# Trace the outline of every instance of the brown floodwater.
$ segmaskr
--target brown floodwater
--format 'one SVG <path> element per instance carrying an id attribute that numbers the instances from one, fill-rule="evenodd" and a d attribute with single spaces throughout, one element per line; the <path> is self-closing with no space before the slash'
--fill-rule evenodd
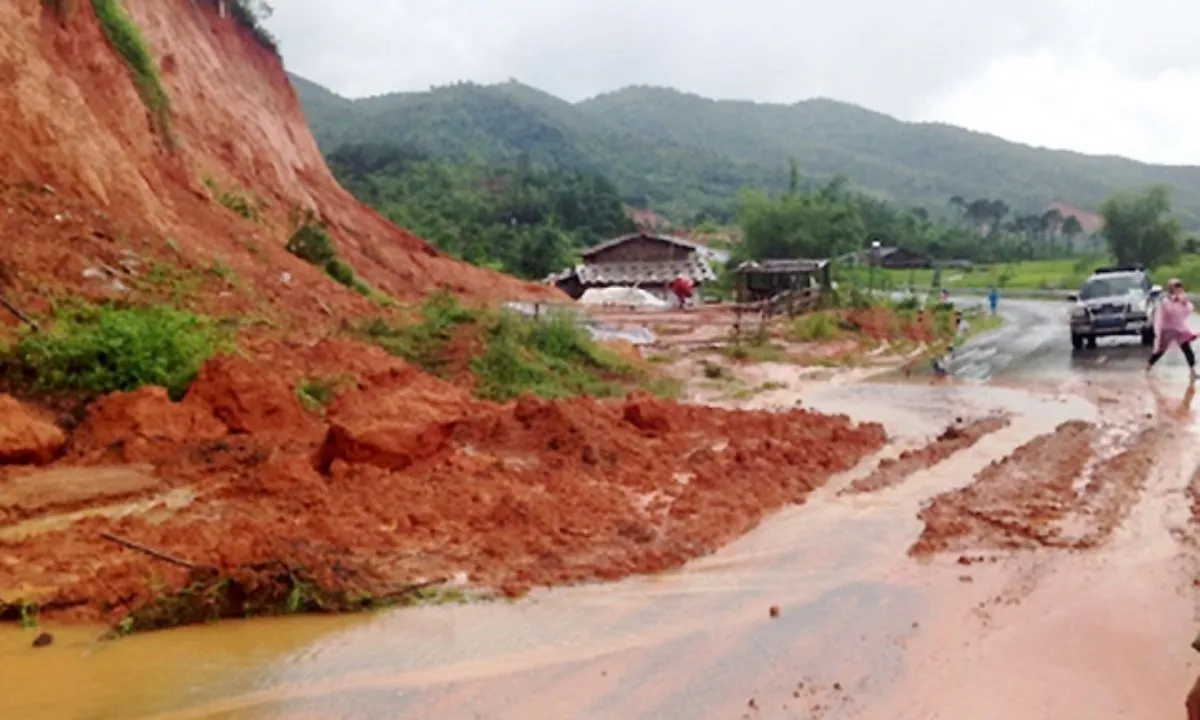
<path id="1" fill-rule="evenodd" d="M 230 622 L 99 642 L 97 629 L 57 629 L 51 647 L 31 649 L 31 631 L 0 632 L 0 717 L 27 720 L 224 720 L 426 718 L 914 718 L 1080 718 L 1177 718 L 1193 675 L 1190 571 L 1170 531 L 1189 522 L 1183 489 L 1200 457 L 1191 447 L 1177 448 L 1162 464 L 1128 521 L 1101 553 L 1032 553 L 964 567 L 947 557 L 919 563 L 904 554 L 923 528 L 916 514 L 930 496 L 965 484 L 988 463 L 1070 418 L 1096 420 L 1103 412 L 1079 397 L 1028 394 L 1016 389 L 858 385 L 805 394 L 805 405 L 883 421 L 904 447 L 936 432 L 951 418 L 1001 408 L 1016 412 L 1013 424 L 894 487 L 868 495 L 836 497 L 837 490 L 874 466 L 869 462 L 812 495 L 807 504 L 782 511 L 733 544 L 673 574 L 535 593 L 520 601 L 400 610 L 358 616 L 306 617 Z M 785 392 L 755 402 L 791 403 Z"/>

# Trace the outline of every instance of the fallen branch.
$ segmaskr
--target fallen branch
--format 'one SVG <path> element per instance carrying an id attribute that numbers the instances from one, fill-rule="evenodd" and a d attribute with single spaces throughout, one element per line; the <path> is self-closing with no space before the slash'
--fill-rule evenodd
<path id="1" fill-rule="evenodd" d="M 378 595 L 373 596 L 372 600 L 377 602 L 402 598 L 406 597 L 414 592 L 445 584 L 449 582 L 450 578 L 439 578 L 433 580 L 417 583 L 407 585 L 395 590 Z"/>
<path id="2" fill-rule="evenodd" d="M 0 296 L 0 304 L 20 320 L 34 328 L 34 330 L 40 331 L 40 327 L 38 323 L 20 309 L 5 297 Z"/>
<path id="3" fill-rule="evenodd" d="M 198 567 L 196 564 L 135 542 L 112 534 L 107 532 L 103 532 L 99 535 L 104 539 L 130 549 L 141 552 L 157 559 L 182 567 L 192 570 Z"/>

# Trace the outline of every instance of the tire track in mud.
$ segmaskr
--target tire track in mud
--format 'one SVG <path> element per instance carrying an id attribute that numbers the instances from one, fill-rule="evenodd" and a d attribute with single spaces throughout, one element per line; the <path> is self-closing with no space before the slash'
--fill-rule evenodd
<path id="1" fill-rule="evenodd" d="M 1126 429 L 1115 425 L 1101 426 L 1075 420 L 1063 423 L 1051 433 L 1040 435 L 978 473 L 968 486 L 936 496 L 918 514 L 926 526 L 908 553 L 917 558 L 938 553 L 986 550 L 1091 549 L 1103 544 L 1128 516 L 1145 485 L 1158 454 L 1176 433 L 1160 422 L 1144 422 L 1126 435 Z M 1097 453 L 1097 448 L 1108 445 L 1107 452 Z"/>
<path id="2" fill-rule="evenodd" d="M 915 473 L 940 463 L 956 453 L 971 447 L 984 437 L 1007 427 L 1011 424 L 1011 416 L 1006 414 L 996 414 L 963 423 L 961 419 L 950 425 L 937 437 L 922 447 L 906 450 L 895 458 L 883 458 L 869 475 L 855 480 L 845 488 L 838 492 L 838 496 L 863 494 L 882 490 L 900 484 Z"/>

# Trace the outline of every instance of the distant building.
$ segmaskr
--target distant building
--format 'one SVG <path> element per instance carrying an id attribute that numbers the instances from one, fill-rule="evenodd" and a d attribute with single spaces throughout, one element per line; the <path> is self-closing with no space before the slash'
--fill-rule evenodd
<path id="1" fill-rule="evenodd" d="M 931 268 L 934 264 L 933 260 L 927 256 L 899 247 L 878 247 L 869 251 L 868 256 L 872 265 L 879 267 L 891 269 Z"/>
<path id="2" fill-rule="evenodd" d="M 719 261 L 716 252 L 697 244 L 675 237 L 643 231 L 608 240 L 582 253 L 583 263 L 547 277 L 544 282 L 554 285 L 576 300 L 588 289 L 621 286 L 642 288 L 664 299 L 671 299 L 669 287 L 673 280 L 681 274 L 691 279 L 698 291 L 703 284 L 717 280 L 712 264 Z"/>

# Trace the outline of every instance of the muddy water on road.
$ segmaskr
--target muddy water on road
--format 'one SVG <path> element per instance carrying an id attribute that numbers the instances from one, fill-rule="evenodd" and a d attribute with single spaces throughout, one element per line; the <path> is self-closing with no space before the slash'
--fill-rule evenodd
<path id="1" fill-rule="evenodd" d="M 930 496 L 964 485 L 988 463 L 1068 419 L 1098 420 L 1097 406 L 1072 396 L 1035 396 L 1011 389 L 858 385 L 805 394 L 805 405 L 884 422 L 903 448 L 937 432 L 953 417 L 1002 409 L 1014 412 L 1014 423 L 900 484 L 873 494 L 837 497 L 837 490 L 875 467 L 869 463 L 810 496 L 808 504 L 783 511 L 732 545 L 671 575 L 537 593 L 519 602 L 428 608 L 355 617 L 266 620 L 165 632 L 97 645 L 94 632 L 61 632 L 51 648 L 30 650 L 28 632 L 0 634 L 0 678 L 18 692 L 0 693 L 0 717 L 59 720 L 337 718 L 993 718 L 1161 718 L 1174 716 L 1189 683 L 1186 658 L 1191 600 L 1177 591 L 1176 548 L 1163 521 L 1182 522 L 1181 477 L 1197 463 L 1179 448 L 1113 542 L 1126 550 L 1123 554 L 1020 556 L 964 568 L 951 557 L 918 564 L 904 554 L 923 529 L 917 511 Z M 787 397 L 763 397 L 758 403 L 787 402 Z M 1025 703 L 1014 715 L 1014 697 Z"/>

